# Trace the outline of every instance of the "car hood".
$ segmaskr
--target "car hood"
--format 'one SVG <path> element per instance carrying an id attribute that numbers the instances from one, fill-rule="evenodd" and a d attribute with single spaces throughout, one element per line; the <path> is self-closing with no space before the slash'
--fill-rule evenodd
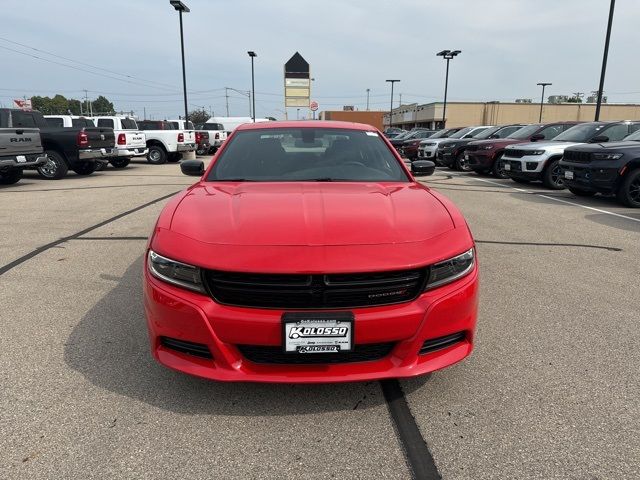
<path id="1" fill-rule="evenodd" d="M 422 140 L 420 144 L 423 145 L 427 144 L 428 143 L 433 143 L 436 145 L 440 144 L 442 142 L 451 140 L 455 140 L 456 139 L 442 138 L 438 138 L 436 139 L 426 139 Z"/>
<path id="2" fill-rule="evenodd" d="M 640 142 L 636 141 L 620 141 L 616 142 L 610 142 L 591 144 L 579 144 L 572 148 L 572 150 L 577 151 L 587 151 L 591 152 L 601 150 L 618 150 L 622 151 L 627 150 L 640 150 Z"/>
<path id="3" fill-rule="evenodd" d="M 211 244 L 265 246 L 362 245 L 393 244 L 423 241 L 455 228 L 448 210 L 426 189 L 414 183 L 320 183 L 293 182 L 289 183 L 245 183 L 203 183 L 192 188 L 176 208 L 170 226 L 171 231 L 198 241 Z"/>
<path id="4" fill-rule="evenodd" d="M 555 141 L 551 141 L 543 142 L 537 141 L 539 142 L 532 142 L 517 144 L 519 145 L 512 147 L 521 150 L 557 150 L 561 151 L 570 146 L 579 145 L 585 142 L 575 142 Z M 507 151 L 509 148 L 507 146 Z"/>
<path id="5" fill-rule="evenodd" d="M 469 142 L 468 146 L 480 146 L 493 145 L 496 147 L 502 147 L 515 144 L 530 143 L 526 140 L 508 139 L 492 139 L 476 140 Z"/>

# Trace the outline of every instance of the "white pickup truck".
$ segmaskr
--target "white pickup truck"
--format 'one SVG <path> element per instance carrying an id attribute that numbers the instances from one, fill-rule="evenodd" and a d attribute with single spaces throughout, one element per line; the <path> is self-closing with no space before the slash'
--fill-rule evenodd
<path id="1" fill-rule="evenodd" d="M 116 168 L 125 168 L 133 157 L 142 157 L 148 154 L 148 150 L 146 143 L 146 137 L 145 133 L 139 130 L 135 119 L 127 117 L 111 116 L 98 116 L 94 117 L 89 117 L 97 127 L 104 127 L 114 129 L 115 145 L 115 156 L 108 161 Z"/>
<path id="2" fill-rule="evenodd" d="M 148 162 L 154 164 L 163 164 L 167 162 L 176 162 L 180 160 L 183 152 L 192 152 L 196 150 L 195 133 L 193 130 L 184 130 L 176 129 L 174 125 L 169 121 L 153 120 L 143 120 L 137 122 L 140 130 L 143 130 L 146 136 L 146 143 L 149 150 L 147 156 Z"/>

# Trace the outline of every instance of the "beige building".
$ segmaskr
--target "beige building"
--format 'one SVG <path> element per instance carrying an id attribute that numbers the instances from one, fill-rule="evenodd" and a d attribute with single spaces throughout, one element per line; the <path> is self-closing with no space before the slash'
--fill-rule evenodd
<path id="1" fill-rule="evenodd" d="M 516 123 L 537 123 L 540 115 L 540 104 L 531 103 L 475 102 L 447 102 L 446 127 L 454 127 L 474 125 L 500 125 Z M 420 104 L 403 105 L 393 110 L 393 117 L 392 126 L 406 129 L 421 127 L 437 129 L 442 126 L 443 103 Z M 544 103 L 542 114 L 542 122 L 566 121 L 593 121 L 595 113 L 595 104 L 562 103 L 558 104 Z M 640 120 L 640 104 L 608 104 L 602 103 L 600 114 L 600 120 Z M 389 126 L 389 112 L 384 115 L 383 121 L 385 128 Z"/>

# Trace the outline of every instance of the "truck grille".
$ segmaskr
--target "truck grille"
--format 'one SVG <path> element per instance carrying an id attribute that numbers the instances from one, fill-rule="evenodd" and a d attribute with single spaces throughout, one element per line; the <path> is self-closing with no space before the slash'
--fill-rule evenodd
<path id="1" fill-rule="evenodd" d="M 303 274 L 268 274 L 209 271 L 204 272 L 205 281 L 212 298 L 221 304 L 259 308 L 298 309 L 352 308 L 391 304 L 409 301 L 417 297 L 423 289 L 428 268 L 410 270 L 368 273 L 328 274 L 307 275 Z"/>
<path id="2" fill-rule="evenodd" d="M 380 360 L 388 355 L 393 348 L 394 343 L 381 343 L 377 344 L 369 344 L 355 345 L 352 352 L 313 354 L 284 353 L 281 347 L 275 346 L 241 345 L 236 345 L 243 356 L 252 362 L 263 364 L 326 364 L 349 363 Z"/>
<path id="3" fill-rule="evenodd" d="M 586 152 L 574 151 L 566 150 L 563 154 L 564 160 L 566 160 L 575 163 L 591 163 L 591 152 Z"/>

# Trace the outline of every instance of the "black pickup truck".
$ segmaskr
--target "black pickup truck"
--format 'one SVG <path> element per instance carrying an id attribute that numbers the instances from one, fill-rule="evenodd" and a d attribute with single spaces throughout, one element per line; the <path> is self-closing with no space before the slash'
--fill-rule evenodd
<path id="1" fill-rule="evenodd" d="M 47 162 L 47 158 L 44 154 L 38 129 L 8 128 L 4 126 L 8 124 L 6 117 L 0 116 L 0 185 L 6 185 L 13 184 L 19 181 L 22 177 L 23 169 L 27 167 L 36 167 Z"/>
<path id="2" fill-rule="evenodd" d="M 42 114 L 37 111 L 25 111 L 14 109 L 0 109 L 0 116 L 3 120 L 2 127 L 5 121 L 8 128 L 20 128 L 31 129 L 36 128 L 40 130 L 40 136 L 44 152 L 48 157 L 46 163 L 36 167 L 41 177 L 48 179 L 62 179 L 70 168 L 79 175 L 88 175 L 96 171 L 96 161 L 111 156 L 115 145 L 114 130 L 110 128 L 81 126 L 68 128 L 51 126 L 46 122 Z"/>

